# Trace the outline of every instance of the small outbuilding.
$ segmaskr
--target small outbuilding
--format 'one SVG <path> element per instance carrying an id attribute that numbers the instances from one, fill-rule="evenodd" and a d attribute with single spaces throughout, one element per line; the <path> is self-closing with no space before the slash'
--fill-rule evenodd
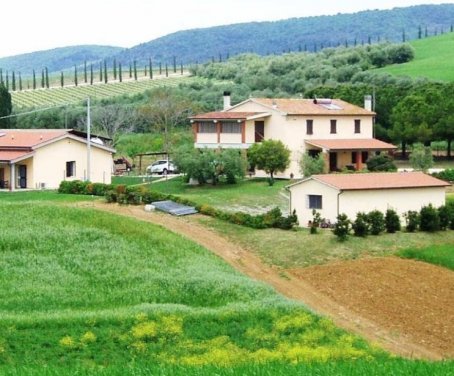
<path id="1" fill-rule="evenodd" d="M 445 204 L 446 188 L 451 184 L 421 172 L 406 172 L 384 173 L 336 174 L 314 175 L 291 185 L 287 187 L 290 193 L 290 211 L 295 210 L 301 226 L 305 226 L 313 217 L 312 210 L 317 210 L 322 217 L 334 224 L 338 215 L 344 213 L 351 219 L 355 219 L 358 212 L 367 212 L 378 210 L 385 213 L 388 208 L 396 211 L 403 221 L 403 213 L 411 210 L 418 211 L 424 206 L 431 204 L 436 208 Z"/>

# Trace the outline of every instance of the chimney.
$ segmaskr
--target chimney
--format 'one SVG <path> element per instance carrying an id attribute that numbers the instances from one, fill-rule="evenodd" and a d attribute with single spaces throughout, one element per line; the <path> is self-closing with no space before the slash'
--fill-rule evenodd
<path id="1" fill-rule="evenodd" d="M 369 111 L 372 111 L 372 96 L 370 95 L 365 95 L 364 100 L 364 108 Z"/>
<path id="2" fill-rule="evenodd" d="M 223 109 L 225 110 L 229 110 L 227 109 L 231 108 L 231 101 L 230 92 L 228 91 L 224 91 L 223 96 L 224 104 Z"/>

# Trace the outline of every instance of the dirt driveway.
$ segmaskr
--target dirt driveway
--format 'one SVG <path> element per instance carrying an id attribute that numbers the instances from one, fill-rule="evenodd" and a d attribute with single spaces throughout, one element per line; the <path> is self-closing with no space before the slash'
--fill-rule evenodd
<path id="1" fill-rule="evenodd" d="M 441 268 L 419 262 L 398 259 L 394 257 L 358 260 L 294 270 L 284 270 L 266 265 L 253 253 L 244 249 L 211 230 L 197 223 L 197 216 L 178 217 L 156 212 L 145 212 L 141 206 L 124 206 L 97 202 L 89 204 L 95 208 L 158 224 L 205 247 L 248 276 L 269 284 L 286 297 L 301 301 L 315 312 L 330 317 L 338 326 L 357 333 L 370 341 L 375 342 L 394 354 L 410 358 L 419 358 L 435 360 L 454 357 L 454 272 Z"/>

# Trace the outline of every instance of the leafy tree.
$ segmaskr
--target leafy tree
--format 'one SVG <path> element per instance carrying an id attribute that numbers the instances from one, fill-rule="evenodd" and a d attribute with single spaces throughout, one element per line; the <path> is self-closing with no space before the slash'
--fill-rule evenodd
<path id="1" fill-rule="evenodd" d="M 7 116 L 11 115 L 12 109 L 12 102 L 11 95 L 5 86 L 6 85 L 0 84 L 0 128 L 5 128 L 5 129 L 10 127 L 10 118 L 1 118 Z"/>
<path id="2" fill-rule="evenodd" d="M 452 94 L 454 90 L 454 83 L 449 83 L 440 88 L 439 89 L 439 95 L 437 99 L 439 114 L 435 120 L 434 129 L 434 134 L 437 139 L 443 140 L 447 140 L 447 155 L 450 159 L 451 155 L 451 145 L 454 138 L 454 98 Z"/>
<path id="3" fill-rule="evenodd" d="M 378 155 L 376 155 L 369 158 L 366 163 L 367 167 L 368 170 L 372 172 L 380 172 L 385 171 L 383 172 L 392 171 L 397 171 L 397 168 L 393 161 L 392 157 L 386 154 L 381 153 Z"/>
<path id="4" fill-rule="evenodd" d="M 311 175 L 319 174 L 323 173 L 325 166 L 325 161 L 321 152 L 315 157 L 313 157 L 307 153 L 304 153 L 300 161 L 300 172 L 306 177 L 313 176 Z"/>
<path id="5" fill-rule="evenodd" d="M 250 164 L 261 170 L 263 170 L 271 176 L 268 181 L 270 185 L 274 185 L 274 174 L 277 172 L 283 172 L 289 166 L 290 160 L 290 150 L 279 140 L 266 140 L 260 143 L 256 143 L 251 146 L 248 151 L 248 156 Z"/>
<path id="6" fill-rule="evenodd" d="M 434 165 L 432 150 L 430 147 L 425 147 L 422 143 L 417 143 L 413 145 L 412 150 L 410 156 L 410 162 L 412 167 L 417 170 L 421 170 L 425 172 Z"/>
<path id="7" fill-rule="evenodd" d="M 345 241 L 350 233 L 351 229 L 351 223 L 346 214 L 340 214 L 337 216 L 337 220 L 332 231 L 333 231 L 334 235 L 336 235 L 339 241 Z"/>
<path id="8" fill-rule="evenodd" d="M 385 227 L 387 232 L 390 233 L 394 233 L 401 230 L 401 226 L 400 219 L 398 215 L 395 210 L 391 209 L 388 209 L 385 214 Z"/>

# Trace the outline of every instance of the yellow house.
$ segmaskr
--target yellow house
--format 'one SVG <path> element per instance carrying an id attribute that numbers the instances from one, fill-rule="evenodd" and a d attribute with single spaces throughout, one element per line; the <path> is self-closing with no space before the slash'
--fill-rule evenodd
<path id="1" fill-rule="evenodd" d="M 344 168 L 360 170 L 372 153 L 397 149 L 394 145 L 373 138 L 373 123 L 375 114 L 371 109 L 371 100 L 369 95 L 365 100 L 365 109 L 338 99 L 285 99 L 251 98 L 230 107 L 230 95 L 227 91 L 224 95 L 224 111 L 195 115 L 191 119 L 196 148 L 226 148 L 247 149 L 254 143 L 269 139 L 280 140 L 291 150 L 290 167 L 277 177 L 301 177 L 299 162 L 305 152 L 315 155 L 322 152 L 325 159 L 325 172 L 339 171 Z"/>
<path id="2" fill-rule="evenodd" d="M 2 129 L 0 133 L 0 188 L 10 190 L 23 189 L 57 188 L 62 180 L 87 180 L 109 184 L 111 180 L 112 168 L 112 154 L 116 151 L 106 146 L 100 138 L 92 138 L 89 147 L 87 143 L 87 137 L 85 133 L 69 129 Z"/>
<path id="3" fill-rule="evenodd" d="M 384 172 L 382 173 L 347 174 L 335 174 L 315 175 L 288 186 L 290 193 L 290 211 L 295 210 L 301 226 L 305 226 L 313 217 L 312 213 L 314 209 L 320 213 L 322 217 L 334 224 L 338 215 L 344 213 L 353 221 L 356 217 L 357 212 L 367 212 L 378 210 L 385 213 L 387 209 L 394 209 L 403 221 L 403 214 L 410 210 L 418 211 L 424 206 L 431 204 L 436 208 L 445 204 L 446 187 L 448 183 L 421 172 L 400 172 L 394 173 Z"/>

